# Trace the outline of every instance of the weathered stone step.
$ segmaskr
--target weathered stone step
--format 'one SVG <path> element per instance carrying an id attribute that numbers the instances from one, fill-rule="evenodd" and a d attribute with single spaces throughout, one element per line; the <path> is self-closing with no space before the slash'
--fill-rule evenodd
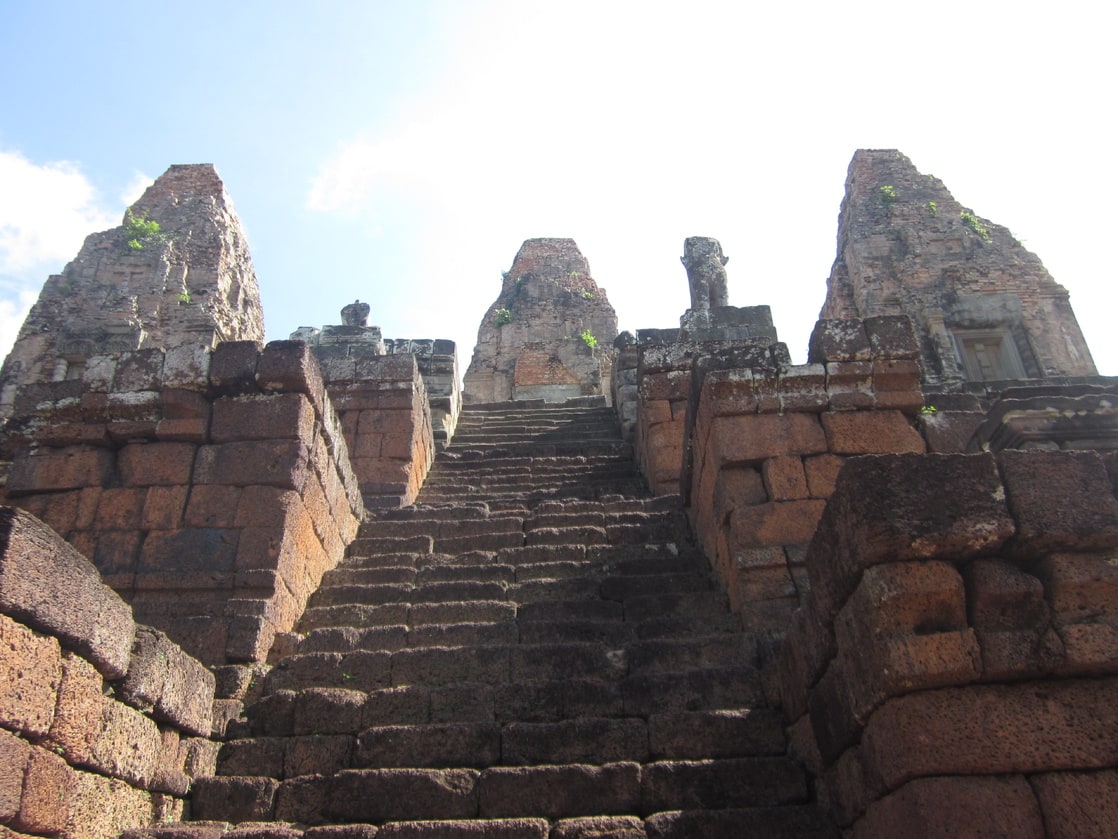
<path id="1" fill-rule="evenodd" d="M 515 621 L 517 617 L 517 605 L 503 600 L 493 601 L 467 601 L 432 603 L 396 603 L 380 605 L 349 604 L 308 608 L 304 613 L 297 628 L 301 632 L 330 627 L 355 627 L 360 628 L 396 625 L 405 625 L 411 627 L 432 624 L 444 624 L 482 622 Z"/>
<path id="2" fill-rule="evenodd" d="M 250 818 L 271 818 L 311 825 L 350 822 L 379 824 L 396 820 L 498 818 L 520 817 L 556 819 L 597 815 L 646 815 L 671 810 L 733 808 L 803 803 L 808 798 L 803 770 L 787 759 L 769 757 L 703 761 L 665 761 L 642 765 L 635 762 L 451 769 L 391 768 L 351 769 L 329 774 L 313 774 L 286 780 L 248 776 L 219 776 L 196 781 L 193 797 L 194 814 L 201 819 L 240 821 Z"/>

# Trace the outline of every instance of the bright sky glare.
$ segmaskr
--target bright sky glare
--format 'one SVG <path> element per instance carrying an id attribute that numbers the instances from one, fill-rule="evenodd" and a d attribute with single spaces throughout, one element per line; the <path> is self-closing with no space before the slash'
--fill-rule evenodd
<path id="1" fill-rule="evenodd" d="M 5 353 L 44 280 L 75 256 L 85 235 L 120 223 L 125 206 L 172 163 L 214 162 L 246 228 L 262 292 L 269 339 L 284 338 L 297 327 L 338 323 L 340 307 L 360 297 L 387 337 L 453 338 L 464 373 L 482 317 L 523 239 L 570 236 L 578 243 L 626 329 L 675 326 L 688 304 L 686 277 L 678 258 L 687 235 L 715 236 L 728 256 L 731 305 L 771 305 L 778 332 L 799 362 L 824 298 L 847 166 L 856 148 L 898 148 L 979 215 L 1011 229 L 1067 289 L 1101 374 L 1118 375 L 1118 343 L 1113 336 L 1116 268 L 1110 252 L 1118 219 L 1113 93 L 1118 59 L 1110 41 L 1114 23 L 1105 4 L 811 2 L 780 4 L 606 0 L 332 0 L 313 4 L 272 0 L 82 3 L 71 0 L 0 0 L 0 306 L 0 351 Z"/>

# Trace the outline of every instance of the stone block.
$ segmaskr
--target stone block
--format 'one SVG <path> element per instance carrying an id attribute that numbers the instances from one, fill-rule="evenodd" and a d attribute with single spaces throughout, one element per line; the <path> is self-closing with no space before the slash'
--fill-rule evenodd
<path id="1" fill-rule="evenodd" d="M 1034 570 L 1043 582 L 1053 620 L 1058 625 L 1104 622 L 1111 625 L 1118 625 L 1118 571 L 1112 551 L 1105 554 L 1051 554 L 1035 565 Z"/>
<path id="2" fill-rule="evenodd" d="M 209 347 L 201 343 L 192 343 L 167 348 L 164 360 L 162 383 L 165 388 L 179 388 L 195 391 L 206 391 L 209 386 L 209 375 L 212 351 Z"/>
<path id="3" fill-rule="evenodd" d="M 90 748 L 90 765 L 102 773 L 125 780 L 136 786 L 147 788 L 152 782 L 162 746 L 162 739 L 155 723 L 137 710 L 113 699 L 107 697 L 102 704 L 102 714 L 100 728 Z"/>
<path id="4" fill-rule="evenodd" d="M 641 796 L 641 766 L 635 763 L 616 763 L 597 766 L 582 765 L 515 767 L 496 767 L 485 770 L 477 780 L 479 815 L 484 818 L 535 815 L 552 819 L 596 815 L 611 811 L 639 812 Z"/>
<path id="5" fill-rule="evenodd" d="M 1012 544 L 1014 552 L 1033 555 L 1054 551 L 1086 551 L 1118 547 L 1118 505 L 1103 461 L 1096 452 L 1072 451 L 1007 450 L 998 454 L 998 465 L 1004 480 L 1010 509 L 1017 523 L 1017 535 Z"/>
<path id="6" fill-rule="evenodd" d="M 144 540 L 136 571 L 147 573 L 163 573 L 226 574 L 234 570 L 238 547 L 239 530 L 215 528 L 191 528 L 172 531 L 151 531 Z M 214 579 L 220 583 L 220 576 Z"/>
<path id="7" fill-rule="evenodd" d="M 23 792 L 19 813 L 10 824 L 16 830 L 45 835 L 62 835 L 67 830 L 72 803 L 72 794 L 75 773 L 62 758 L 42 748 L 32 747 L 29 752 L 24 777 Z"/>
<path id="8" fill-rule="evenodd" d="M 190 492 L 190 486 L 172 486 L 164 487 L 148 487 L 146 494 L 144 507 L 141 516 L 140 529 L 145 530 L 174 530 L 182 527 L 182 519 Z"/>
<path id="9" fill-rule="evenodd" d="M 164 359 L 164 351 L 160 349 L 146 349 L 131 352 L 121 353 L 117 362 L 111 391 L 122 392 L 155 391 L 161 388 Z"/>
<path id="10" fill-rule="evenodd" d="M 364 728 L 362 722 L 366 697 L 365 692 L 334 688 L 314 688 L 301 691 L 295 702 L 293 724 L 295 734 L 356 734 Z"/>
<path id="11" fill-rule="evenodd" d="M 95 567 L 55 533 L 27 513 L 9 508 L 0 509 L 0 609 L 37 629 L 59 636 L 67 646 L 91 660 L 108 679 L 124 675 L 134 632 L 131 609 L 113 591 L 103 584 Z"/>
<path id="12" fill-rule="evenodd" d="M 329 780 L 326 804 L 326 814 L 334 821 L 377 822 L 424 818 L 441 820 L 474 818 L 478 813 L 476 785 L 479 773 L 466 769 L 367 769 L 341 771 Z"/>
<path id="13" fill-rule="evenodd" d="M 124 485 L 129 487 L 190 485 L 197 447 L 191 443 L 175 442 L 157 442 L 153 443 L 135 443 L 124 446 L 118 453 L 117 458 L 121 479 Z"/>
<path id="14" fill-rule="evenodd" d="M 769 501 L 789 501 L 806 499 L 808 495 L 808 488 L 803 462 L 800 457 L 781 456 L 765 460 L 762 465 L 762 473 Z"/>
<path id="15" fill-rule="evenodd" d="M 820 454 L 803 459 L 803 467 L 807 484 L 809 498 L 826 499 L 833 493 L 836 481 L 845 459 L 841 456 L 829 454 Z"/>
<path id="16" fill-rule="evenodd" d="M 829 403 L 829 399 L 825 384 L 826 380 L 825 366 L 821 364 L 789 365 L 780 368 L 777 389 L 780 412 L 800 411 L 817 413 L 827 410 Z"/>
<path id="17" fill-rule="evenodd" d="M 914 360 L 919 358 L 919 344 L 910 319 L 904 315 L 867 317 L 863 322 L 873 357 L 877 359 L 883 357 Z"/>
<path id="18" fill-rule="evenodd" d="M 541 839 L 550 835 L 550 839 L 646 839 L 645 825 L 642 819 L 630 816 L 593 816 L 559 820 L 549 833 L 540 833 Z M 518 835 L 528 837 L 532 835 L 526 832 Z"/>
<path id="19" fill-rule="evenodd" d="M 112 453 L 105 448 L 79 447 L 75 446 L 60 450 L 51 450 L 16 457 L 12 464 L 6 490 L 14 496 L 22 493 L 80 489 L 93 486 L 99 487 L 109 485 L 114 466 Z"/>
<path id="20" fill-rule="evenodd" d="M 821 500 L 802 500 L 798 501 L 778 501 L 739 507 L 731 514 L 729 541 L 732 550 L 742 546 L 764 546 L 798 544 L 810 542 L 824 510 L 825 502 Z"/>
<path id="21" fill-rule="evenodd" d="M 787 641 L 782 645 L 780 662 L 782 707 L 786 721 L 791 722 L 807 713 L 809 690 L 823 674 L 829 662 L 837 653 L 833 624 L 830 620 L 823 621 L 808 598 L 803 605 L 795 611 L 788 626 Z"/>
<path id="22" fill-rule="evenodd" d="M 192 794 L 192 818 L 196 820 L 207 820 L 237 822 L 272 819 L 279 782 L 271 778 L 251 776 L 201 777 L 195 779 Z"/>
<path id="23" fill-rule="evenodd" d="M 829 362 L 843 362 L 866 361 L 871 358 L 871 350 L 862 319 L 819 319 L 809 339 L 808 358 L 810 363 L 821 364 Z"/>
<path id="24" fill-rule="evenodd" d="M 976 685 L 923 692 L 889 700 L 873 714 L 863 734 L 862 751 L 882 789 L 895 789 L 916 777 L 939 775 L 1008 774 L 1110 768 L 1118 751 L 1118 707 L 1112 700 L 1118 684 L 1113 677 L 1104 679 L 1051 681 L 1008 685 Z"/>
<path id="25" fill-rule="evenodd" d="M 977 430 L 985 420 L 985 413 L 980 411 L 959 411 L 938 410 L 920 415 L 920 423 L 930 453 L 961 453 L 969 450 L 969 445 Z"/>
<path id="26" fill-rule="evenodd" d="M 748 367 L 709 371 L 703 380 L 700 398 L 700 411 L 706 413 L 707 417 L 758 413 L 758 404 L 754 374 Z"/>
<path id="27" fill-rule="evenodd" d="M 870 839 L 887 836 L 903 836 L 915 839 L 955 836 L 1002 836 L 1023 839 L 1043 839 L 1054 834 L 1046 831 L 1040 808 L 1028 781 L 1020 775 L 997 777 L 944 777 L 915 779 L 869 806 L 864 817 L 854 824 L 853 839 Z"/>
<path id="28" fill-rule="evenodd" d="M 1113 651 L 1117 633 L 1110 627 L 1104 627 L 1109 631 L 1101 644 L 1088 643 L 1075 652 L 1083 656 L 1072 662 L 1065 649 L 1065 643 L 1056 631 L 1045 626 L 1034 629 L 1002 630 L 975 630 L 982 656 L 982 681 L 1007 681 L 1042 678 L 1056 672 L 1075 675 L 1103 674 L 1118 671 L 1118 661 L 1114 660 Z"/>
<path id="29" fill-rule="evenodd" d="M 1045 598 L 1045 590 L 1041 580 L 1005 560 L 992 558 L 975 560 L 962 568 L 966 586 L 970 625 L 985 630 L 1010 630 L 1044 628 L 1049 623 L 1049 610 Z"/>
<path id="30" fill-rule="evenodd" d="M 62 675 L 55 712 L 46 742 L 53 751 L 63 755 L 70 764 L 86 764 L 90 761 L 93 747 L 100 733 L 105 700 L 102 676 L 90 663 L 72 653 L 64 652 L 62 658 Z"/>
<path id="31" fill-rule="evenodd" d="M 706 457 L 718 466 L 730 463 L 750 463 L 781 455 L 812 455 L 827 452 L 827 442 L 818 418 L 810 413 L 783 414 L 746 415 L 717 417 L 712 421 Z"/>
<path id="32" fill-rule="evenodd" d="M 213 415 L 210 434 L 212 443 L 221 443 L 250 440 L 293 439 L 310 441 L 314 435 L 315 421 L 314 408 L 306 396 L 300 393 L 279 393 L 220 398 L 213 403 Z"/>
<path id="33" fill-rule="evenodd" d="M 137 627 L 136 641 L 127 675 L 118 689 L 123 699 L 138 708 L 150 711 L 156 718 L 199 736 L 208 736 L 212 726 L 212 706 L 215 689 L 215 676 L 209 669 L 187 654 L 163 633 L 148 627 Z"/>
<path id="34" fill-rule="evenodd" d="M 235 527 L 239 499 L 242 491 L 239 487 L 219 485 L 198 485 L 191 488 L 188 501 L 183 518 L 183 525 L 188 528 L 230 528 Z"/>
<path id="35" fill-rule="evenodd" d="M 258 359 L 256 367 L 256 383 L 264 391 L 294 392 L 303 393 L 309 397 L 317 412 L 321 415 L 321 408 L 326 398 L 325 388 L 317 361 L 310 346 L 298 341 L 272 341 L 267 344 Z"/>
<path id="36" fill-rule="evenodd" d="M 1033 775 L 1029 780 L 1038 801 L 1050 839 L 1104 839 L 1118 834 L 1118 772 L 1112 769 L 1098 772 L 1064 772 Z"/>
<path id="37" fill-rule="evenodd" d="M 132 787 L 123 781 L 87 772 L 74 771 L 67 831 L 64 835 L 76 839 L 97 839 L 101 837 L 118 836 L 130 829 L 137 829 L 151 824 L 153 820 L 153 809 L 152 796 L 146 791 Z"/>
<path id="38" fill-rule="evenodd" d="M 257 387 L 255 378 L 257 361 L 263 349 L 263 344 L 253 341 L 228 341 L 219 343 L 214 350 L 211 358 L 209 375 L 211 387 L 218 393 L 229 395 L 257 392 Z"/>
<path id="39" fill-rule="evenodd" d="M 898 455 L 849 459 L 844 466 L 806 556 L 813 599 L 822 616 L 833 615 L 855 587 L 863 569 L 872 565 L 905 560 L 942 559 L 953 563 L 996 552 L 1015 531 L 992 455 Z"/>
<path id="40" fill-rule="evenodd" d="M 311 471 L 309 465 L 310 451 L 306 441 L 295 440 L 269 440 L 263 441 L 234 442 L 210 446 L 203 446 L 198 449 L 194 479 L 197 484 L 221 484 L 237 486 L 264 485 L 301 491 Z"/>
<path id="41" fill-rule="evenodd" d="M 821 416 L 823 428 L 826 434 L 827 447 L 830 453 L 844 455 L 903 453 L 923 453 L 926 447 L 923 439 L 905 416 L 898 411 L 850 411 L 826 413 Z"/>
<path id="42" fill-rule="evenodd" d="M 0 766 L 4 767 L 0 774 L 0 823 L 8 824 L 19 812 L 25 773 L 30 756 L 31 746 L 24 740 L 0 728 Z"/>

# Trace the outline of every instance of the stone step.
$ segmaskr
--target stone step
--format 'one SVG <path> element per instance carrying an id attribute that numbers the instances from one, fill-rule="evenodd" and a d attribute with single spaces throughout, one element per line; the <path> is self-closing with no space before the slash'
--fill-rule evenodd
<path id="1" fill-rule="evenodd" d="M 198 779 L 193 790 L 193 814 L 200 819 L 243 821 L 246 813 L 309 825 L 352 822 L 378 824 L 391 821 L 432 819 L 561 818 L 608 815 L 649 815 L 664 811 L 753 807 L 804 803 L 808 797 L 803 769 L 786 758 L 763 757 L 704 761 L 661 761 L 643 765 L 633 762 L 466 768 L 378 768 L 342 770 L 331 774 L 310 774 L 282 781 L 256 776 L 220 776 Z"/>

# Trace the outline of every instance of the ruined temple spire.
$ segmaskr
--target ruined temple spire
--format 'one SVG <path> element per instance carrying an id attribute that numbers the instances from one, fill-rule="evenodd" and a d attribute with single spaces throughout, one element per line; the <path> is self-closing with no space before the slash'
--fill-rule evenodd
<path id="1" fill-rule="evenodd" d="M 1037 256 L 1026 250 L 1006 228 L 989 221 L 959 203 L 936 177 L 919 173 L 910 160 L 897 150 L 858 150 L 850 163 L 839 221 L 838 249 L 821 318 L 851 318 L 904 314 L 912 320 L 920 341 L 924 382 L 949 386 L 963 381 L 1093 375 L 1096 370 L 1064 288 L 1054 281 Z"/>

